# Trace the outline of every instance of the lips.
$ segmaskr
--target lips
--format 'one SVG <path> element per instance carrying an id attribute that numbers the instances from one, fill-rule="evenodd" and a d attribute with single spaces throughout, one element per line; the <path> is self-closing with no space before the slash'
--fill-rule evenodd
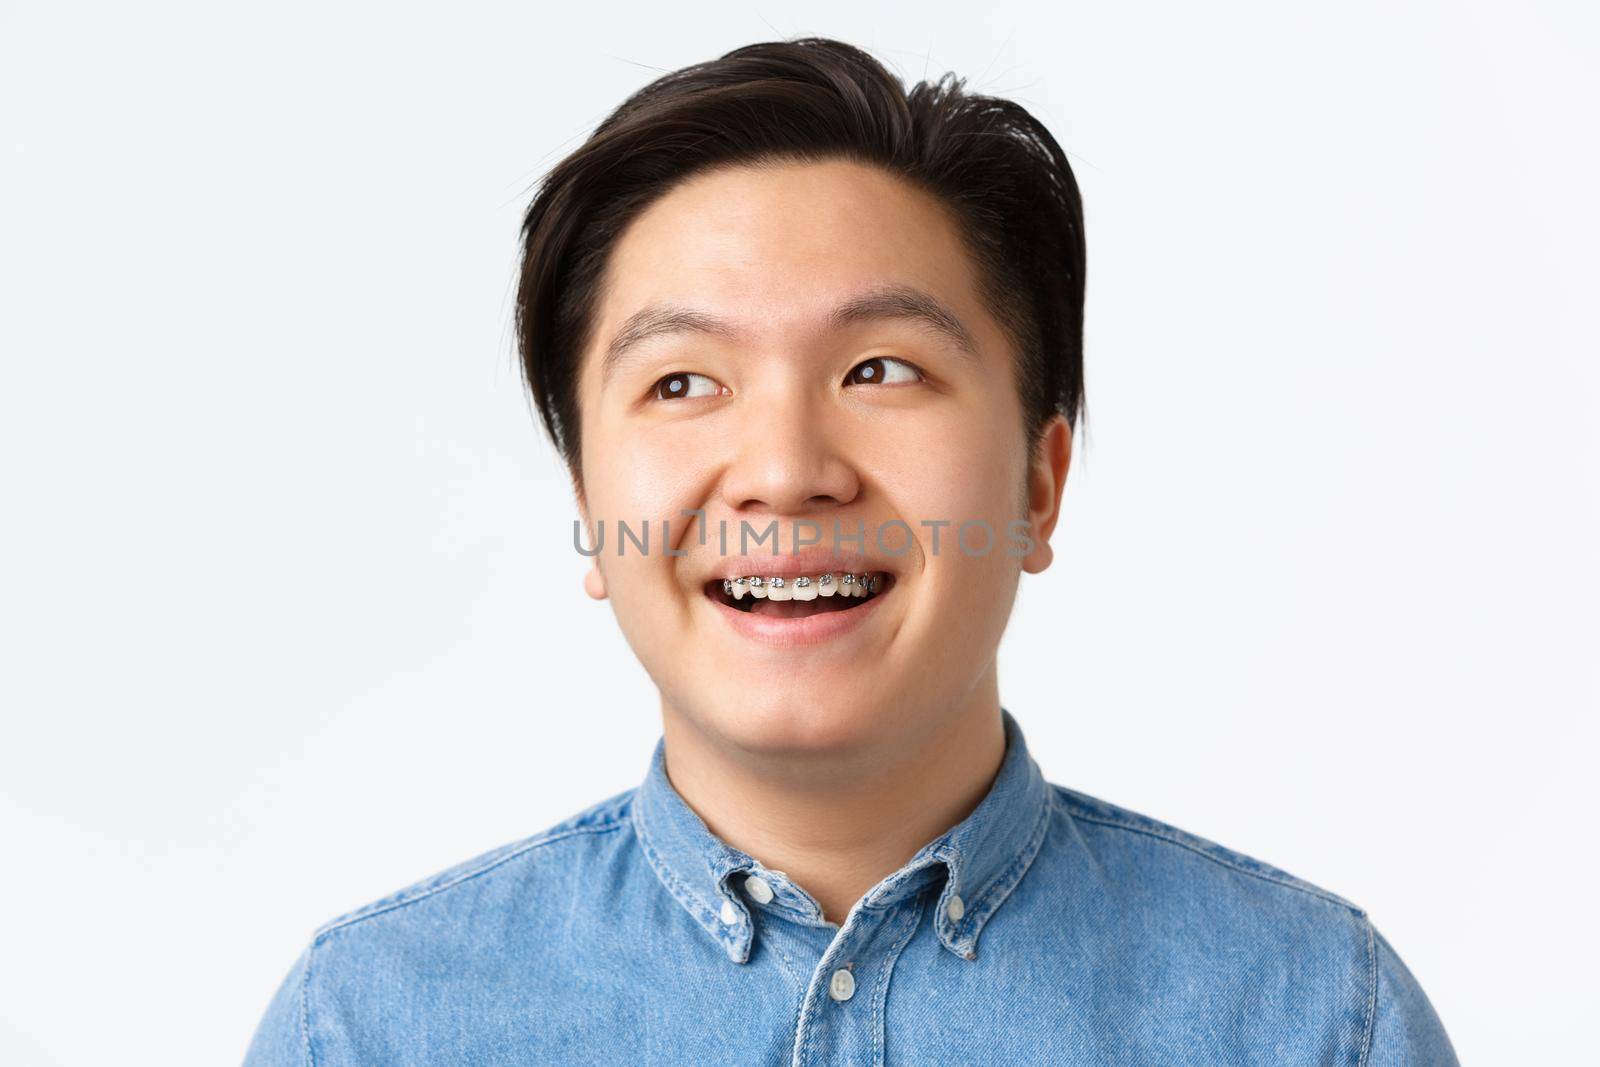
<path id="1" fill-rule="evenodd" d="M 820 652 L 826 647 L 839 649 L 838 655 L 855 656 L 860 646 L 845 638 L 864 629 L 880 612 L 880 606 L 892 584 L 893 575 L 886 575 L 890 582 L 880 582 L 878 594 L 858 598 L 837 595 L 803 601 L 744 598 L 750 609 L 743 609 L 725 601 L 721 591 L 721 578 L 707 584 L 706 598 L 709 609 L 741 639 L 777 652 L 796 653 L 806 650 Z"/>
<path id="2" fill-rule="evenodd" d="M 785 555 L 720 557 L 703 572 L 703 593 L 716 607 L 716 611 L 747 636 L 782 644 L 808 644 L 832 638 L 855 628 L 895 586 L 898 568 L 897 560 L 819 547 Z"/>

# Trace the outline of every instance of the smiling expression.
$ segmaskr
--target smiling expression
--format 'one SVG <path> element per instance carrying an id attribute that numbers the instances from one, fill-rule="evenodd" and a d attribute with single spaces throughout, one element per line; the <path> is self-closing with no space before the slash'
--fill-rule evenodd
<path id="1" fill-rule="evenodd" d="M 892 733 L 948 713 L 993 677 L 995 655 L 1022 571 L 1047 566 L 1061 483 L 1029 455 L 1010 344 L 979 298 L 974 269 L 950 214 L 935 197 L 886 172 L 851 161 L 727 167 L 699 173 L 652 203 L 619 237 L 608 260 L 589 346 L 579 363 L 578 400 L 582 421 L 580 507 L 592 541 L 599 519 L 607 526 L 598 569 L 624 635 L 663 695 L 664 708 L 725 742 L 754 752 L 833 747 Z M 651 529 L 650 551 L 617 553 L 617 520 Z M 990 552 L 976 528 L 961 548 L 956 533 L 963 522 L 982 522 L 994 536 Z M 1005 531 L 1030 523 L 1034 551 L 1024 556 Z M 740 545 L 741 529 L 765 533 L 775 522 L 780 555 L 771 541 Z M 868 596 L 847 593 L 846 574 L 862 576 Z M 835 522 L 847 533 L 865 530 L 865 542 L 834 539 Z M 732 578 L 761 577 L 738 590 Z M 814 545 L 793 555 L 797 539 Z"/>

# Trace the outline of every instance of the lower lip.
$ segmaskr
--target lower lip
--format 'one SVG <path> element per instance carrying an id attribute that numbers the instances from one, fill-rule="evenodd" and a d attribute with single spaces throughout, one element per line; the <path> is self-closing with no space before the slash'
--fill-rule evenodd
<path id="1" fill-rule="evenodd" d="M 866 599 L 863 604 L 844 610 L 824 611 L 798 618 L 779 618 L 742 611 L 710 597 L 704 599 L 742 636 L 772 647 L 787 648 L 817 645 L 841 638 L 860 628 L 873 615 L 880 601 L 890 593 L 892 589 Z"/>

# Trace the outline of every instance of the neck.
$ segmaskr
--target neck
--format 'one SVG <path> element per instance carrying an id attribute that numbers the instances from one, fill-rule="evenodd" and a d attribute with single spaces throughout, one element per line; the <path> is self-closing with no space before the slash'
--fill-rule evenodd
<path id="1" fill-rule="evenodd" d="M 708 735 L 663 700 L 663 721 L 668 778 L 676 790 L 719 839 L 789 877 L 818 901 L 828 922 L 841 925 L 852 906 L 879 881 L 905 864 L 920 848 L 967 817 L 988 792 L 1004 758 L 1005 739 L 993 663 L 982 680 L 955 706 L 911 737 L 902 733 L 873 738 L 847 750 L 753 753 Z"/>

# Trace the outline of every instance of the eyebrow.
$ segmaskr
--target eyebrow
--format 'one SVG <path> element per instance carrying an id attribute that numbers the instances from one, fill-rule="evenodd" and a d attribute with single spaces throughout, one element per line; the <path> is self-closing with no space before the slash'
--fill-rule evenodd
<path id="1" fill-rule="evenodd" d="M 864 292 L 835 307 L 823 320 L 826 330 L 837 331 L 861 322 L 900 319 L 920 324 L 954 345 L 959 353 L 975 360 L 979 358 L 974 336 L 954 313 L 932 295 L 909 285 L 886 285 Z M 600 368 L 602 384 L 628 362 L 629 354 L 647 341 L 664 335 L 694 333 L 738 341 L 740 332 L 734 325 L 699 310 L 656 302 L 627 317 L 606 348 Z"/>

